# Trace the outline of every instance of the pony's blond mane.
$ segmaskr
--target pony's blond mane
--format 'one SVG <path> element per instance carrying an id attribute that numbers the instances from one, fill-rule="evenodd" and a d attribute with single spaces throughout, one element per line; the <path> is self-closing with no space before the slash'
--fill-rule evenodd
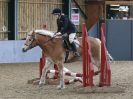
<path id="1" fill-rule="evenodd" d="M 48 36 L 53 37 L 54 35 L 54 33 L 50 31 L 42 29 L 38 29 L 34 31 L 39 34 Z"/>

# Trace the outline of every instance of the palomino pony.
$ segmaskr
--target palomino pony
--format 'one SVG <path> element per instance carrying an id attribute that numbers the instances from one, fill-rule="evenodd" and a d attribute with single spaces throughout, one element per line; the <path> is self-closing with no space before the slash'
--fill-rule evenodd
<path id="1" fill-rule="evenodd" d="M 57 65 L 59 69 L 59 81 L 60 81 L 58 86 L 57 87 L 58 89 L 62 89 L 65 88 L 64 81 L 63 69 L 64 63 L 64 59 L 66 50 L 63 46 L 63 41 L 61 37 L 55 37 L 53 32 L 51 32 L 47 30 L 32 30 L 34 31 L 30 31 L 27 35 L 26 40 L 22 49 L 23 52 L 25 52 L 37 46 L 38 46 L 42 49 L 45 54 L 46 58 L 46 63 L 42 71 L 42 74 L 40 80 L 39 85 L 46 84 L 46 74 L 48 70 L 48 68 L 54 64 L 58 64 Z M 93 64 L 94 62 L 97 67 L 101 66 L 100 65 L 101 57 L 101 47 L 100 43 L 101 43 L 99 39 L 91 37 L 89 38 L 90 40 L 91 48 L 92 58 Z M 81 38 L 79 40 L 80 42 L 80 46 L 82 46 L 81 40 L 83 39 Z M 81 47 L 79 51 L 81 52 Z"/>

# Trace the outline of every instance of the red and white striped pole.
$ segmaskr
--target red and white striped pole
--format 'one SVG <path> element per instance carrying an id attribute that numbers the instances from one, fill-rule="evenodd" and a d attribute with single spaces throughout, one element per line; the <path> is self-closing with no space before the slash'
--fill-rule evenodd
<path id="1" fill-rule="evenodd" d="M 83 76 L 81 73 L 75 73 L 71 71 L 64 67 L 63 70 L 63 75 L 70 76 L 73 78 L 70 80 L 65 80 L 65 84 L 71 84 L 71 83 L 79 81 L 81 83 L 83 83 L 82 75 Z M 57 79 L 55 77 L 55 74 L 59 74 L 59 71 L 55 70 L 48 70 L 47 73 L 48 75 L 49 73 L 52 74 L 50 73 L 54 74 L 54 77 L 51 78 Z M 48 78 L 49 78 L 49 77 L 48 76 Z"/>

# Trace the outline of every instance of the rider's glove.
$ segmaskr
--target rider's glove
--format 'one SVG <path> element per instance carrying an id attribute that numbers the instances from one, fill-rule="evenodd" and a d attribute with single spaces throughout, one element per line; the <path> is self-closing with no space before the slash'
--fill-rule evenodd
<path id="1" fill-rule="evenodd" d="M 60 36 L 62 34 L 59 32 L 57 32 L 53 35 Z"/>

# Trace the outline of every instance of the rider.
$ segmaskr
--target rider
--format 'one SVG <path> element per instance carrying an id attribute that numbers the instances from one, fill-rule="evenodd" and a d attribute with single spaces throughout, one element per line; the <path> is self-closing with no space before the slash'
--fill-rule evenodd
<path id="1" fill-rule="evenodd" d="M 61 10 L 59 8 L 55 8 L 52 12 L 52 14 L 56 16 L 57 18 L 57 26 L 58 28 L 56 33 L 59 33 L 59 31 L 62 35 L 63 36 L 67 33 L 69 36 L 69 41 L 73 51 L 76 56 L 80 56 L 77 50 L 76 46 L 74 42 L 74 40 L 76 36 L 76 30 L 75 26 L 67 16 L 63 14 Z"/>

